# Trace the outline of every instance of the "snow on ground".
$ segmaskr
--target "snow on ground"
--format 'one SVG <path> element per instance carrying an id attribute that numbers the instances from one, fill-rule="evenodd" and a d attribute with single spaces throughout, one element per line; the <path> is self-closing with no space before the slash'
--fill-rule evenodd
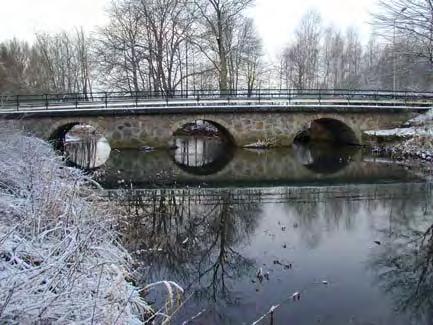
<path id="1" fill-rule="evenodd" d="M 387 137 L 396 137 L 407 138 L 415 136 L 420 136 L 433 137 L 433 128 L 429 127 L 408 127 L 406 128 L 398 128 L 386 130 L 380 130 L 366 131 L 365 133 L 372 136 Z"/>
<path id="2" fill-rule="evenodd" d="M 408 158 L 416 158 L 428 161 L 433 161 L 433 137 L 415 136 L 402 142 L 394 145 L 386 146 L 384 149 L 384 151 L 392 155 L 393 157 L 401 159 Z"/>
<path id="3" fill-rule="evenodd" d="M 411 126 L 422 126 L 424 125 L 433 123 L 433 109 L 430 109 L 427 113 L 423 114 L 420 115 L 408 121 L 407 124 Z"/>
<path id="4" fill-rule="evenodd" d="M 428 161 L 433 161 L 433 108 L 426 113 L 412 119 L 405 123 L 406 127 L 387 130 L 374 130 L 365 132 L 368 136 L 381 138 L 383 140 L 388 140 L 388 142 L 382 143 L 380 147 L 374 149 L 375 151 L 387 153 L 396 158 L 402 159 L 407 158 L 417 158 Z"/>
<path id="5" fill-rule="evenodd" d="M 127 281 L 131 258 L 118 242 L 114 229 L 120 214 L 110 202 L 102 200 L 90 186 L 93 182 L 79 170 L 64 166 L 49 145 L 40 140 L 0 129 L 0 323 L 17 324 L 49 324 L 53 323 L 66 324 L 140 324 L 145 317 L 154 314 L 150 306 L 142 299 L 139 289 Z M 182 291 L 175 283 L 163 282 L 162 284 L 174 292 Z"/>

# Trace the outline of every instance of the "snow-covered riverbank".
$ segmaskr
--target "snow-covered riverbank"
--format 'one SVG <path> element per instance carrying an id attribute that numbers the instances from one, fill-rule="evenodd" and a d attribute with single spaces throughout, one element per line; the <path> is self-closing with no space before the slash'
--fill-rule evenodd
<path id="1" fill-rule="evenodd" d="M 96 184 L 77 169 L 66 167 L 48 144 L 40 140 L 0 128 L 0 323 L 31 323 L 118 324 L 140 324 L 145 317 L 153 314 L 149 305 L 142 299 L 139 289 L 125 279 L 129 278 L 131 258 L 117 240 L 116 227 L 120 214 L 110 202 L 103 200 L 90 188 Z"/>
<path id="2" fill-rule="evenodd" d="M 373 139 L 378 144 L 374 146 L 374 151 L 375 151 L 381 154 L 386 154 L 396 159 L 402 160 L 407 159 L 418 159 L 427 162 L 433 162 L 433 109 L 424 114 L 407 122 L 403 127 L 389 130 L 377 130 L 367 131 L 366 134 Z"/>

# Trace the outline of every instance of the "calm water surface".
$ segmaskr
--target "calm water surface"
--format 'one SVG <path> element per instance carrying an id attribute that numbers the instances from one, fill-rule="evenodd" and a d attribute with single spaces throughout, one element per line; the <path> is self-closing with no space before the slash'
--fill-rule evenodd
<path id="1" fill-rule="evenodd" d="M 272 188 L 160 190 L 125 192 L 122 201 L 130 216 L 129 225 L 124 232 L 126 244 L 144 265 L 137 271 L 142 284 L 165 279 L 174 280 L 185 288 L 188 300 L 175 318 L 178 325 L 202 311 L 204 312 L 193 324 L 250 324 L 275 305 L 281 305 L 274 315 L 274 324 L 430 324 L 432 317 L 432 285 L 430 272 L 423 277 L 423 270 L 431 270 L 431 234 L 422 235 L 433 222 L 430 187 L 424 184 L 410 183 Z M 295 301 L 290 297 L 296 292 L 300 293 L 300 300 Z M 161 300 L 159 296 L 151 295 L 152 299 Z M 266 274 L 262 280 L 257 273 Z"/>
<path id="2" fill-rule="evenodd" d="M 173 324 L 251 324 L 269 311 L 272 306 L 279 306 L 271 316 L 264 318 L 260 324 L 433 324 L 433 236 L 429 229 L 433 222 L 432 187 L 409 171 L 394 163 L 366 156 L 354 148 L 326 148 L 318 146 L 266 151 L 233 150 L 214 139 L 178 138 L 174 150 L 146 152 L 132 151 L 112 151 L 99 179 L 110 198 L 118 203 L 129 217 L 121 236 L 138 261 L 137 278 L 140 285 L 164 279 L 175 281 L 185 289 L 184 304 L 175 315 Z M 160 304 L 166 293 L 162 290 L 150 293 L 146 298 Z M 299 298 L 293 299 L 293 293 L 299 293 Z"/>

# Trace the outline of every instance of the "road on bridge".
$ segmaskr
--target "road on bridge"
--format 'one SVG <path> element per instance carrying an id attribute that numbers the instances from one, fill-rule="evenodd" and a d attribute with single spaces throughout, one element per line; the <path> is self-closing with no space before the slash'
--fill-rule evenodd
<path id="1" fill-rule="evenodd" d="M 357 106 L 367 109 L 387 108 L 398 109 L 412 109 L 421 111 L 433 106 L 433 93 L 425 92 L 407 92 L 372 90 L 333 90 L 311 89 L 301 90 L 291 89 L 279 90 L 272 89 L 268 90 L 239 90 L 222 93 L 218 91 L 188 91 L 176 92 L 168 96 L 158 92 L 100 92 L 88 94 L 53 94 L 0 96 L 0 113 L 25 112 L 58 111 L 91 110 L 163 109 L 192 108 L 219 108 L 228 107 L 232 110 L 238 109 L 243 110 L 254 107 L 275 107 L 313 109 L 319 107 L 332 109 L 348 106 L 353 107 Z"/>

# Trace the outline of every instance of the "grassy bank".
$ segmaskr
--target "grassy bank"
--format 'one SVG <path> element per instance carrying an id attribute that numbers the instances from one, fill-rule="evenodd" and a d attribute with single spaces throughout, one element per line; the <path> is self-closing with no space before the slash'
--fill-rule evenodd
<path id="1" fill-rule="evenodd" d="M 139 289 L 126 280 L 130 273 L 131 258 L 117 240 L 116 225 L 120 212 L 115 209 L 110 202 L 102 200 L 91 188 L 96 186 L 83 172 L 66 166 L 47 143 L 35 138 L 24 136 L 16 132 L 0 128 L 0 323 L 35 323 L 116 324 L 139 324 L 151 315 L 156 315 L 143 299 Z"/>

